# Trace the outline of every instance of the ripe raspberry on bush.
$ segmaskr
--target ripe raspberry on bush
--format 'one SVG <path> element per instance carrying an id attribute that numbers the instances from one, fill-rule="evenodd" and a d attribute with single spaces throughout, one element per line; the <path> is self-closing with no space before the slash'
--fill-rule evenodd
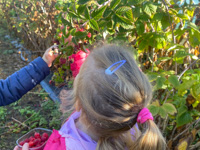
<path id="1" fill-rule="evenodd" d="M 67 60 L 66 59 L 61 57 L 59 60 L 59 62 L 61 65 L 66 63 Z"/>
<path id="2" fill-rule="evenodd" d="M 90 32 L 87 34 L 88 38 L 91 38 L 91 33 Z"/>
<path id="3" fill-rule="evenodd" d="M 78 51 L 78 53 L 70 55 L 72 56 L 68 58 L 71 59 L 75 60 L 74 61 L 74 62 L 70 64 L 70 67 L 72 71 L 72 76 L 75 78 L 79 72 L 81 66 L 89 54 L 91 52 L 87 49 L 85 49 L 89 52 L 87 53 L 83 52 L 82 50 Z"/>

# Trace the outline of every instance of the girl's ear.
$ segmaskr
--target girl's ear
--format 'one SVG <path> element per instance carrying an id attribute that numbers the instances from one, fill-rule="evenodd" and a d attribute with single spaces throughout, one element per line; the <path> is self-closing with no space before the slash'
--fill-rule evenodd
<path id="1" fill-rule="evenodd" d="M 81 109 L 81 105 L 79 99 L 77 99 L 75 103 L 75 110 L 79 112 Z"/>

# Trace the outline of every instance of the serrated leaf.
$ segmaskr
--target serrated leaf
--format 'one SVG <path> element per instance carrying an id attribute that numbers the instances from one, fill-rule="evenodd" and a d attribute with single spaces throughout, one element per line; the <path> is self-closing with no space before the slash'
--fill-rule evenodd
<path id="1" fill-rule="evenodd" d="M 154 105 L 149 105 L 148 108 L 150 112 L 151 112 L 153 116 L 157 115 L 159 111 L 159 107 Z"/>
<path id="2" fill-rule="evenodd" d="M 162 76 L 159 76 L 156 81 L 156 83 L 157 89 L 161 89 L 164 84 L 164 83 L 166 80 L 166 78 Z"/>
<path id="3" fill-rule="evenodd" d="M 99 32 L 99 27 L 97 22 L 93 19 L 92 18 L 89 22 L 90 27 L 95 30 Z"/>
<path id="4" fill-rule="evenodd" d="M 128 3 L 130 5 L 137 5 L 141 4 L 147 0 L 129 0 Z"/>
<path id="5" fill-rule="evenodd" d="M 172 75 L 168 78 L 168 80 L 175 88 L 179 88 L 178 87 L 180 84 L 177 77 L 178 76 Z"/>
<path id="6" fill-rule="evenodd" d="M 115 22 L 115 23 L 119 23 L 123 28 L 128 29 L 132 29 L 133 27 L 133 26 L 132 22 L 128 19 L 124 17 L 120 16 L 116 14 L 113 19 Z"/>
<path id="7" fill-rule="evenodd" d="M 179 85 L 178 90 L 178 94 L 181 95 L 186 91 L 184 90 L 189 90 L 191 87 L 196 81 L 197 80 L 185 80 L 187 81 L 183 81 L 183 83 Z"/>
<path id="8" fill-rule="evenodd" d="M 121 1 L 122 0 L 112 0 L 111 4 L 110 5 L 111 10 L 112 9 L 116 8 Z"/>
<path id="9" fill-rule="evenodd" d="M 103 14 L 107 7 L 107 5 L 104 6 L 92 12 L 91 17 L 92 15 L 92 19 L 93 17 L 96 21 L 97 20 L 103 17 Z"/>
<path id="10" fill-rule="evenodd" d="M 188 111 L 183 113 L 182 114 L 177 116 L 176 120 L 177 124 L 177 127 L 179 127 L 188 123 L 190 123 L 193 119 L 189 112 Z"/>
<path id="11" fill-rule="evenodd" d="M 144 4 L 143 9 L 145 13 L 151 17 L 152 15 L 156 13 L 157 8 L 156 4 L 155 6 L 152 2 L 148 2 Z"/>
<path id="12" fill-rule="evenodd" d="M 87 6 L 85 10 L 85 11 L 84 15 L 85 13 L 84 17 L 85 15 L 85 18 L 89 20 L 90 18 L 89 10 Z"/>
<path id="13" fill-rule="evenodd" d="M 170 103 L 165 103 L 160 107 L 164 107 L 162 108 L 166 110 L 165 111 L 169 114 L 174 115 L 176 112 L 177 114 L 177 111 L 174 105 Z"/>
<path id="14" fill-rule="evenodd" d="M 159 115 L 162 116 L 160 117 L 164 119 L 167 115 L 167 113 L 163 107 L 159 107 Z"/>
<path id="15" fill-rule="evenodd" d="M 130 21 L 134 21 L 134 19 L 132 9 L 131 9 L 127 11 L 125 15 L 126 15 L 126 16 Z"/>
<path id="16" fill-rule="evenodd" d="M 83 13 L 85 11 L 86 7 L 86 5 L 80 5 L 77 10 L 77 11 L 79 15 Z"/>
<path id="17" fill-rule="evenodd" d="M 107 17 L 111 16 L 112 12 L 112 10 L 108 7 L 107 7 L 103 15 L 103 18 L 107 18 Z"/>
<path id="18" fill-rule="evenodd" d="M 131 10 L 131 7 L 127 6 L 123 6 L 119 7 L 116 11 L 117 14 L 121 15 L 125 13 L 130 10 Z"/>
<path id="19" fill-rule="evenodd" d="M 85 4 L 91 0 L 79 0 L 78 3 L 79 4 Z"/>

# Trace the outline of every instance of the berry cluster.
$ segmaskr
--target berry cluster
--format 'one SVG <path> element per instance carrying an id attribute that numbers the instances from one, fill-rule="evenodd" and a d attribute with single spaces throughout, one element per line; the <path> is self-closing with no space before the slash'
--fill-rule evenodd
<path id="1" fill-rule="evenodd" d="M 29 148 L 34 148 L 41 147 L 48 139 L 49 135 L 45 132 L 41 135 L 39 134 L 41 133 L 35 132 L 34 136 L 32 136 L 28 138 L 23 141 L 22 141 L 18 144 L 22 146 L 26 143 L 30 144 L 29 145 Z M 42 150 L 43 148 L 39 149 L 36 150 Z"/>

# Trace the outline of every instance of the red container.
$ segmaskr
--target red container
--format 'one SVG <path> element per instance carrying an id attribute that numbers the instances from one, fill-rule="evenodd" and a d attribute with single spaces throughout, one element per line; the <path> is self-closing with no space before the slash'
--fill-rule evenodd
<path id="1" fill-rule="evenodd" d="M 43 133 L 47 133 L 50 138 L 51 133 L 52 135 L 52 130 L 41 128 L 37 128 L 30 130 L 30 131 L 18 139 L 16 142 L 18 146 L 18 148 L 19 146 L 21 150 L 22 147 L 19 143 L 31 137 L 32 135 L 34 137 L 35 132 L 39 133 L 41 136 Z M 28 149 L 30 150 L 43 150 L 45 146 L 48 139 L 41 145 L 42 146 L 31 148 Z"/>

